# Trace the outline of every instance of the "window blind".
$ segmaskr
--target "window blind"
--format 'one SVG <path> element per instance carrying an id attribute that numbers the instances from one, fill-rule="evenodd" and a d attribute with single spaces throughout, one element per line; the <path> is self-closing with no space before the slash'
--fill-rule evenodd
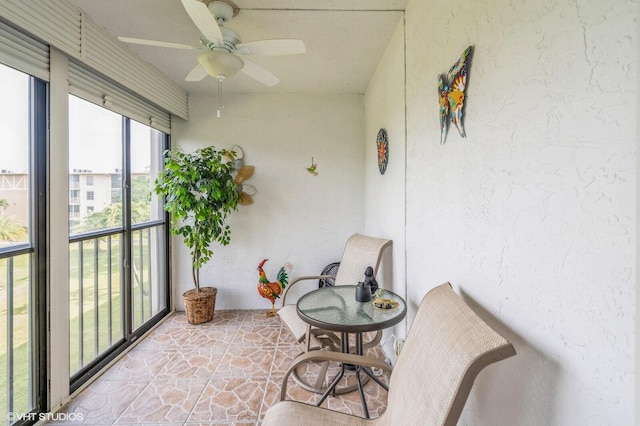
<path id="1" fill-rule="evenodd" d="M 18 70 L 37 77 L 45 81 L 49 81 L 49 49 L 48 45 L 41 43 L 13 28 L 5 22 L 0 21 L 0 62 Z"/>
<path id="2" fill-rule="evenodd" d="M 188 99 L 186 91 L 165 76 L 158 70 L 140 59 L 118 40 L 92 21 L 88 15 L 66 0 L 0 0 L 0 22 L 10 23 L 5 26 L 17 34 L 19 43 L 13 50 L 12 55 L 6 52 L 11 50 L 10 46 L 5 48 L 9 43 L 3 43 L 0 47 L 0 60 L 12 66 L 14 62 L 21 62 L 16 59 L 11 63 L 4 58 L 18 58 L 31 55 L 36 48 L 32 45 L 26 44 L 32 39 L 39 40 L 34 44 L 39 48 L 46 47 L 48 56 L 48 46 L 54 47 L 66 54 L 69 58 L 94 70 L 99 74 L 124 87 L 162 109 L 181 118 L 188 119 Z M 31 65 L 27 72 L 48 80 L 48 61 L 45 73 L 40 70 L 38 74 L 31 72 L 39 67 Z"/>
<path id="3" fill-rule="evenodd" d="M 49 45 L 54 46 L 67 54 L 74 56 L 79 56 L 81 52 L 81 24 L 82 18 L 81 11 L 66 1 L 2 0 L 0 4 L 0 16 L 17 27 L 22 29 Z"/>
<path id="4" fill-rule="evenodd" d="M 155 104 L 180 117 L 187 119 L 187 96 L 185 91 L 175 83 L 169 80 L 157 69 L 142 61 L 118 40 L 85 16 L 83 20 L 83 55 L 82 62 L 101 73 L 144 97 Z"/>
<path id="5" fill-rule="evenodd" d="M 171 125 L 171 117 L 169 113 L 158 107 L 143 100 L 138 96 L 107 78 L 98 74 L 75 60 L 70 60 L 69 65 L 69 89 L 70 93 L 81 98 L 133 119 L 141 123 L 169 134 Z"/>

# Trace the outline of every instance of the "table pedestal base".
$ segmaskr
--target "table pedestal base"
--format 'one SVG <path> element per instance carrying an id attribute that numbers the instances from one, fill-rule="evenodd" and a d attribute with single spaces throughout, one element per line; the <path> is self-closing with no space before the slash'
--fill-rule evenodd
<path id="1" fill-rule="evenodd" d="M 326 390 L 316 405 L 320 406 L 331 393 L 334 397 L 338 393 L 336 389 L 337 384 L 342 380 L 346 369 L 355 370 L 357 384 L 349 387 L 354 389 L 357 388 L 360 394 L 364 415 L 368 420 L 370 418 L 363 388 L 364 384 L 371 378 L 386 390 L 388 391 L 388 387 L 374 375 L 372 371 L 368 368 L 360 365 L 348 364 L 341 364 L 341 370 Z M 356 355 L 363 356 L 363 338 L 362 333 L 356 333 Z M 349 353 L 349 348 L 348 333 L 342 331 L 342 353 Z M 361 378 L 361 371 L 366 374 L 364 378 Z"/>

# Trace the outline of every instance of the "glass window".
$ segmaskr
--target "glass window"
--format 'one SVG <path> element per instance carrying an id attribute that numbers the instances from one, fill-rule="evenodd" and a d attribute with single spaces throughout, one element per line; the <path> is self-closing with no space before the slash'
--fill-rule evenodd
<path id="1" fill-rule="evenodd" d="M 29 105 L 29 76 L 4 66 L 0 65 L 0 87 L 2 95 L 0 99 L 0 230 L 0 248 L 27 244 L 30 239 L 30 211 L 31 207 L 30 180 Z"/>
<path id="2" fill-rule="evenodd" d="M 152 189 L 154 182 L 163 166 L 164 136 L 161 132 L 134 121 L 131 121 L 131 198 L 133 214 L 132 219 L 133 224 L 162 219 L 163 215 L 162 203 Z"/>
<path id="3" fill-rule="evenodd" d="M 114 174 L 111 174 L 111 188 L 119 191 L 121 189 L 122 185 L 122 180 L 121 171 L 120 169 L 116 169 Z"/>
<path id="4" fill-rule="evenodd" d="M 88 193 L 85 200 L 77 200 L 79 205 L 78 218 L 74 217 L 69 231 L 72 235 L 112 228 L 121 228 L 123 224 L 122 215 L 122 188 L 113 188 L 112 182 L 114 178 L 121 179 L 122 156 L 122 117 L 108 110 L 73 96 L 69 96 L 69 155 L 70 181 L 74 182 L 82 174 L 80 182 L 92 187 L 93 198 L 89 198 Z M 95 211 L 89 214 L 82 202 L 91 201 Z"/>
<path id="5" fill-rule="evenodd" d="M 0 64 L 0 166 L 0 390 L 0 418 L 10 425 L 13 418 L 45 408 L 38 402 L 47 393 L 42 374 L 46 370 L 44 327 L 38 327 L 46 314 L 46 306 L 40 298 L 45 279 L 39 273 L 44 257 L 39 251 L 42 236 L 39 232 L 39 223 L 44 227 L 44 209 L 36 209 L 38 191 L 46 189 L 40 178 L 45 176 L 43 161 L 46 144 L 46 83 Z"/>
<path id="6" fill-rule="evenodd" d="M 167 258 L 168 254 L 166 218 L 162 208 L 162 201 L 152 191 L 154 181 L 164 165 L 162 153 L 168 144 L 168 135 L 70 95 L 70 150 L 69 154 L 70 180 L 77 174 L 81 175 L 80 183 L 83 199 L 74 204 L 72 196 L 69 203 L 71 224 L 69 240 L 70 354 L 71 390 L 75 389 L 92 375 L 92 368 L 104 360 L 113 358 L 122 348 L 130 344 L 130 337 L 141 334 L 168 309 Z M 94 150 L 101 150 L 97 157 Z M 74 224 L 74 215 L 79 216 Z"/>
<path id="7" fill-rule="evenodd" d="M 152 226 L 133 231 L 132 236 L 132 253 L 133 263 L 132 272 L 133 276 L 132 287 L 132 329 L 136 330 L 167 306 L 166 293 L 167 285 L 164 260 L 166 251 L 165 226 Z"/>

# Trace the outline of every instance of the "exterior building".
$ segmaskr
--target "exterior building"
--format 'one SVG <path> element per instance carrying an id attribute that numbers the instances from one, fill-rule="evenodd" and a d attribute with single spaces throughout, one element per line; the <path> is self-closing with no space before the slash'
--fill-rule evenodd
<path id="1" fill-rule="evenodd" d="M 99 173 L 86 169 L 73 169 L 69 175 L 69 225 L 70 229 L 79 224 L 88 216 L 95 212 L 99 212 L 112 204 L 121 202 L 121 195 L 122 176 L 121 171 L 117 169 L 112 173 Z M 25 173 L 18 173 L 0 169 L 0 200 L 6 200 L 7 206 L 3 212 L 0 208 L 0 213 L 11 217 L 20 225 L 27 226 L 29 220 L 28 189 L 29 176 Z M 143 178 L 149 179 L 149 173 L 134 173 L 132 179 Z"/>
<path id="2" fill-rule="evenodd" d="M 120 202 L 121 174 L 118 169 L 113 173 L 94 173 L 93 171 L 84 169 L 73 169 L 69 176 L 69 223 L 70 229 L 82 222 L 83 219 L 95 212 L 98 212 L 115 202 Z"/>
<path id="3" fill-rule="evenodd" d="M 17 173 L 5 170 L 0 170 L 0 200 L 5 200 L 7 204 L 4 210 L 0 206 L 0 213 L 8 216 L 12 216 L 16 222 L 23 226 L 27 226 L 29 218 L 29 187 L 29 176 L 25 173 Z"/>

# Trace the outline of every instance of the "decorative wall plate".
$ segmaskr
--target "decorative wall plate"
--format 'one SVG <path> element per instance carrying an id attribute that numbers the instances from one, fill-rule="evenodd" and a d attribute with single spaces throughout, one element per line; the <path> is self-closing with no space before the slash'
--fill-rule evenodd
<path id="1" fill-rule="evenodd" d="M 378 133 L 376 140 L 378 156 L 378 164 L 379 170 L 382 175 L 385 173 L 388 164 L 389 152 L 389 148 L 388 137 L 385 129 L 381 128 Z"/>

